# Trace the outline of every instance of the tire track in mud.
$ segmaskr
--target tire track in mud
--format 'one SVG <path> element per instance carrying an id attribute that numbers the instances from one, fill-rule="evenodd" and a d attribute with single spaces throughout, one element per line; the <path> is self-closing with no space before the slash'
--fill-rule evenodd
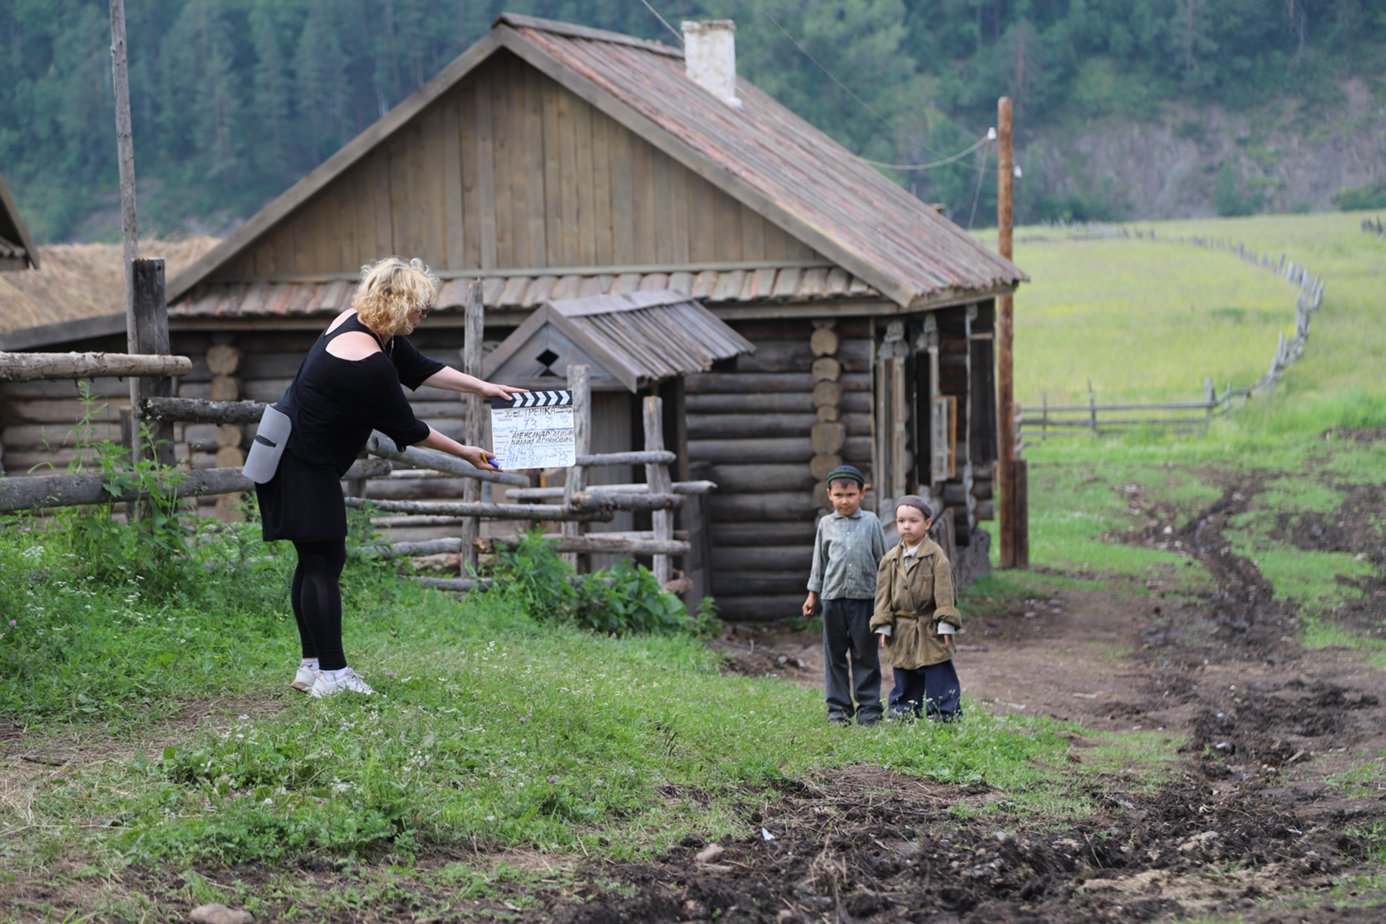
<path id="1" fill-rule="evenodd" d="M 1279 600 L 1255 563 L 1233 551 L 1226 537 L 1230 519 L 1249 510 L 1261 486 L 1244 482 L 1228 485 L 1221 496 L 1172 536 L 1156 528 L 1138 540 L 1150 544 L 1173 542 L 1206 567 L 1216 586 L 1194 605 L 1160 613 L 1158 624 L 1131 628 L 1147 645 L 1130 659 L 1146 666 L 1146 697 L 1124 705 L 1130 717 L 1160 712 L 1178 721 L 1169 730 L 1187 736 L 1180 773 L 1156 792 L 1124 792 L 1118 779 L 1076 781 L 1098 807 L 1092 816 L 1068 825 L 1006 813 L 989 818 L 982 807 L 998 793 L 929 783 L 874 768 L 849 768 L 785 787 L 772 819 L 750 818 L 776 827 L 774 841 L 751 835 L 721 842 L 712 861 L 703 860 L 711 846 L 694 837 L 648 863 L 592 866 L 580 879 L 621 883 L 626 894 L 592 888 L 580 904 L 551 909 L 555 921 L 590 924 L 620 921 L 869 922 L 924 920 L 968 922 L 1117 921 L 1229 915 L 1245 922 L 1344 920 L 1327 899 L 1317 908 L 1312 898 L 1347 873 L 1375 871 L 1369 841 L 1343 831 L 1386 820 L 1386 811 L 1316 782 L 1291 779 L 1327 750 L 1381 741 L 1382 712 L 1376 691 L 1317 676 L 1321 657 L 1296 645 L 1296 608 Z M 959 802 L 973 806 L 972 821 L 960 821 L 952 810 Z M 1309 896 L 1291 907 L 1273 901 Z"/>

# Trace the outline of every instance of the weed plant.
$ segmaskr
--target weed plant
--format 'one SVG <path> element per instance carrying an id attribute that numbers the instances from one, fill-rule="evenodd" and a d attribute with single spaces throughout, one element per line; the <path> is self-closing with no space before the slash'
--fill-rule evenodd
<path id="1" fill-rule="evenodd" d="M 522 536 L 515 547 L 499 550 L 492 565 L 493 588 L 539 620 L 564 622 L 595 631 L 619 635 L 634 633 L 686 633 L 701 637 L 711 636 L 718 627 L 713 599 L 705 597 L 691 618 L 681 600 L 663 590 L 652 572 L 628 559 L 579 579 L 574 568 L 560 557 L 554 544 L 544 539 L 537 528 Z"/>

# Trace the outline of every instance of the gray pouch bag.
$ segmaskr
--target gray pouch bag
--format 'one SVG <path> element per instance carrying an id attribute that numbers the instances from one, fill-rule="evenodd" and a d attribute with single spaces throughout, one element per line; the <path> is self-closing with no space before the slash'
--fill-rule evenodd
<path id="1" fill-rule="evenodd" d="M 255 483 L 266 483 L 274 477 L 292 428 L 290 417 L 272 406 L 266 405 L 251 447 L 242 470 L 244 475 Z"/>

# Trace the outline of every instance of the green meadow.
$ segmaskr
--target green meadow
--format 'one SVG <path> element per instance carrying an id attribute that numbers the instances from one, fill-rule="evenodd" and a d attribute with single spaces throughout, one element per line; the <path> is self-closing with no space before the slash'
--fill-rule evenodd
<path id="1" fill-rule="evenodd" d="M 692 835 L 708 840 L 774 829 L 778 802 L 801 781 L 854 764 L 881 767 L 944 784 L 987 785 L 996 795 L 980 810 L 959 791 L 952 816 L 1068 820 L 1091 813 L 1106 768 L 1139 766 L 1142 788 L 1158 787 L 1175 768 L 1177 742 L 1092 732 L 1042 717 L 991 716 L 973 701 L 961 725 L 827 728 L 818 689 L 724 673 L 697 623 L 650 632 L 585 630 L 538 587 L 518 580 L 461 601 L 404 581 L 381 562 L 355 555 L 345 576 L 347 649 L 382 697 L 315 701 L 286 689 L 298 656 L 287 592 L 291 554 L 262 545 L 253 527 L 216 530 L 167 523 L 139 533 L 94 510 L 48 525 L 13 517 L 0 522 L 0 827 L 0 920 L 166 921 L 207 900 L 247 908 L 263 921 L 348 920 L 355 909 L 397 901 L 419 920 L 463 917 L 474 901 L 504 900 L 513 920 L 570 888 L 581 861 L 649 857 Z M 1132 498 L 1152 504 L 1177 530 L 1223 494 L 1227 479 L 1253 475 L 1260 489 L 1231 527 L 1229 542 L 1260 565 L 1279 597 L 1305 607 L 1304 643 L 1362 648 L 1375 659 L 1380 643 L 1340 620 L 1378 565 L 1336 552 L 1298 556 L 1286 530 L 1311 528 L 1382 485 L 1386 454 L 1382 440 L 1324 440 L 1330 430 L 1386 427 L 1386 325 L 1381 318 L 1386 242 L 1359 231 L 1360 215 L 1335 214 L 1156 224 L 1157 239 L 1029 242 L 1018 229 L 1016 259 L 1033 277 L 1016 298 L 1016 392 L 1021 401 L 1085 399 L 1089 380 L 1101 401 L 1198 398 L 1204 377 L 1241 387 L 1257 379 L 1293 318 L 1295 287 L 1229 254 L 1171 242 L 1175 235 L 1220 236 L 1303 264 L 1326 279 L 1326 302 L 1314 319 L 1308 351 L 1274 390 L 1197 436 L 1078 437 L 1029 448 L 1032 573 L 1000 572 L 967 589 L 962 606 L 999 616 L 1038 594 L 1099 589 L 1138 601 L 1156 586 L 1173 595 L 1208 592 L 1212 578 L 1185 555 L 1122 541 L 1143 515 Z M 1065 758 L 1076 733 L 1099 743 L 1100 760 L 1074 765 Z M 553 561 L 534 562 L 529 571 L 553 574 Z"/>
<path id="2" fill-rule="evenodd" d="M 1130 229 L 1154 233 L 1155 239 L 1068 240 L 1055 228 L 1020 228 L 1015 231 L 1015 260 L 1032 278 L 1015 296 L 1016 400 L 1022 404 L 1086 402 L 1090 382 L 1099 402 L 1198 400 L 1208 379 L 1219 390 L 1250 386 L 1269 368 L 1279 334 L 1293 335 L 1298 288 L 1277 274 L 1226 252 L 1193 245 L 1193 238 L 1225 240 L 1272 258 L 1298 263 L 1325 280 L 1325 304 L 1313 317 L 1307 353 L 1274 394 L 1255 402 L 1250 418 L 1276 428 L 1312 431 L 1320 425 L 1349 425 L 1386 416 L 1386 391 L 1381 370 L 1386 363 L 1386 325 L 1380 317 L 1386 290 L 1386 240 L 1360 230 L 1365 213 L 1319 214 L 1132 224 Z"/>
<path id="3" fill-rule="evenodd" d="M 1324 280 L 1324 301 L 1312 318 L 1306 351 L 1271 390 L 1255 393 L 1244 406 L 1194 436 L 1152 432 L 1116 437 L 1081 435 L 1025 447 L 1030 466 L 1031 562 L 1043 568 L 1121 578 L 1134 587 L 1179 576 L 1186 589 L 1197 590 L 1209 578 L 1184 555 L 1111 541 L 1142 519 L 1129 503 L 1131 492 L 1157 504 L 1175 530 L 1220 497 L 1228 483 L 1250 478 L 1261 488 L 1226 532 L 1234 551 L 1256 563 L 1279 597 L 1303 607 L 1306 644 L 1348 643 L 1377 654 L 1378 640 L 1335 626 L 1333 613 L 1365 601 L 1363 585 L 1381 569 L 1362 553 L 1309 549 L 1297 534 L 1334 521 L 1350 505 L 1386 483 L 1386 441 L 1334 437 L 1337 433 L 1386 427 L 1386 284 L 1386 240 L 1360 230 L 1364 212 L 1132 224 L 1152 238 L 1062 239 L 1057 229 L 1017 229 L 1015 259 L 1033 278 L 1015 297 L 1016 395 L 1021 403 L 1085 401 L 1090 380 L 1099 402 L 1193 400 L 1201 394 L 1203 378 L 1240 388 L 1253 384 L 1269 365 L 1278 332 L 1292 333 L 1298 286 L 1229 252 L 1176 241 L 1198 237 L 1240 244 L 1251 252 L 1298 263 Z M 1386 510 L 1372 514 L 1377 537 L 1386 539 Z"/>

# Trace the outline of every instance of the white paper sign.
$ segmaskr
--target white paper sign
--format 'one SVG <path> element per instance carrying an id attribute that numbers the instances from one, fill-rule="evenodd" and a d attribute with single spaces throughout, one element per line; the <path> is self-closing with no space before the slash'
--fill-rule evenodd
<path id="1" fill-rule="evenodd" d="M 493 449 L 500 467 L 509 470 L 560 467 L 572 467 L 575 463 L 574 409 L 570 391 L 535 391 L 519 393 L 508 399 L 491 398 Z"/>

